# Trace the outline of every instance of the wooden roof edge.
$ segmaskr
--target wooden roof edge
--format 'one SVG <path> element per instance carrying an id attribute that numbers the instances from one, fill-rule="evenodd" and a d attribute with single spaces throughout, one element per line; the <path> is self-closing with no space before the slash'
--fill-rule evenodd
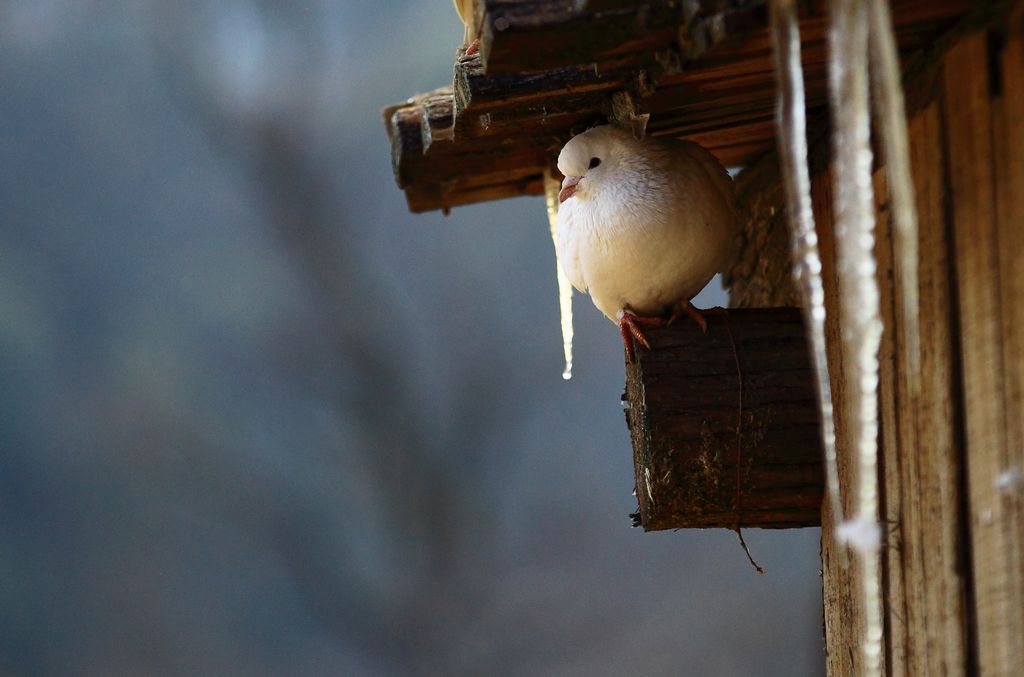
<path id="1" fill-rule="evenodd" d="M 612 121 L 640 133 L 653 113 L 647 133 L 692 139 L 712 149 L 726 165 L 742 165 L 774 146 L 774 79 L 763 2 L 750 2 L 740 11 L 730 2 L 729 15 L 696 14 L 686 33 L 698 37 L 624 65 L 617 57 L 608 61 L 512 74 L 487 74 L 481 55 L 457 57 L 452 85 L 420 95 L 384 109 L 396 179 L 406 194 L 411 211 L 443 209 L 484 200 L 541 193 L 539 178 L 568 138 L 594 124 Z M 926 5 L 912 0 L 897 0 L 897 27 L 903 50 L 921 51 L 966 15 L 970 5 L 962 0 L 937 0 Z M 824 106 L 825 71 L 821 66 L 826 35 L 815 4 L 800 24 L 809 48 L 804 52 L 809 106 Z M 505 4 L 529 5 L 550 0 L 504 0 Z"/>
<path id="2" fill-rule="evenodd" d="M 692 48 L 696 54 L 717 39 L 716 35 L 734 31 L 754 12 L 766 16 L 766 0 L 577 0 L 477 0 L 479 45 L 486 71 L 490 75 L 517 73 L 614 60 L 635 66 L 649 54 L 660 50 L 682 46 L 684 58 Z"/>
<path id="3" fill-rule="evenodd" d="M 701 14 L 700 2 L 679 3 L 666 0 L 658 21 L 663 20 L 667 11 L 686 22 L 686 26 L 677 25 L 663 49 L 655 50 L 627 42 L 592 63 L 559 65 L 548 70 L 491 74 L 485 55 L 491 47 L 517 34 L 511 26 L 496 44 L 482 37 L 480 54 L 468 57 L 461 53 L 455 61 L 453 85 L 415 96 L 382 109 L 392 149 L 392 164 L 398 186 L 406 191 L 410 209 L 419 212 L 452 207 L 482 199 L 502 197 L 495 181 L 501 176 L 514 174 L 507 196 L 534 194 L 535 182 L 524 192 L 517 177 L 529 169 L 539 176 L 571 135 L 599 122 L 613 121 L 642 133 L 649 115 L 643 110 L 642 100 L 654 90 L 658 78 L 682 71 L 684 61 L 694 59 L 729 37 L 729 27 L 751 27 L 750 12 L 762 11 L 763 0 L 728 0 L 728 6 L 713 14 Z M 487 155 L 524 158 L 501 151 L 510 142 L 495 130 L 516 127 L 515 114 L 509 111 L 516 105 L 527 115 L 540 110 L 542 119 L 554 120 L 549 129 L 529 130 L 548 132 L 541 142 L 531 136 L 527 162 L 511 171 L 501 165 L 489 168 L 491 183 L 486 190 L 463 185 L 443 169 L 438 175 L 430 168 L 459 162 L 458 155 Z M 608 30 L 610 20 L 627 21 L 631 27 L 626 31 L 610 31 L 621 38 L 650 27 L 650 17 L 636 24 L 636 13 L 647 4 L 628 0 L 595 4 L 601 14 L 600 30 Z M 539 5 L 564 8 L 564 0 L 478 0 L 486 12 L 507 11 L 514 6 L 523 11 Z M 586 7 L 582 13 L 558 15 L 560 30 L 572 30 L 572 22 L 586 21 Z M 536 13 L 520 12 L 519 22 L 534 29 L 544 25 Z M 432 188 L 416 178 L 437 178 Z M 623 52 L 640 53 L 641 57 L 623 58 Z M 727 14 L 743 15 L 746 19 L 726 18 Z M 408 192 L 416 184 L 415 195 Z M 494 112 L 502 119 L 491 119 Z"/>

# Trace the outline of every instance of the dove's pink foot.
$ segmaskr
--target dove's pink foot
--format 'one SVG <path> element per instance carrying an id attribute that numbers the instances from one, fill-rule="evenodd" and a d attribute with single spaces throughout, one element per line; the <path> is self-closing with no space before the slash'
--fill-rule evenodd
<path id="1" fill-rule="evenodd" d="M 700 328 L 703 334 L 707 332 L 707 315 L 722 315 L 727 314 L 726 309 L 717 306 L 707 309 L 698 309 L 689 301 L 684 301 L 677 304 L 674 308 L 672 314 L 667 323 L 669 326 L 682 317 L 686 316 L 692 319 Z"/>
<path id="2" fill-rule="evenodd" d="M 633 361 L 635 354 L 634 340 L 650 351 L 651 347 L 642 330 L 641 326 L 661 326 L 665 324 L 664 318 L 658 317 L 639 316 L 628 310 L 623 310 L 619 319 L 620 332 L 623 338 L 626 355 L 629 361 Z"/>
<path id="3" fill-rule="evenodd" d="M 479 47 L 480 39 L 479 37 L 475 38 L 466 49 L 465 54 L 467 56 L 471 56 L 477 53 Z"/>

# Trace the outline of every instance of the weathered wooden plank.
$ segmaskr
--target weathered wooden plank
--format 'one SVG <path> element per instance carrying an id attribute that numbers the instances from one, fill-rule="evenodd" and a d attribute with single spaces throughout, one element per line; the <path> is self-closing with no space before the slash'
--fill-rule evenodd
<path id="1" fill-rule="evenodd" d="M 757 527 L 776 528 L 818 525 L 823 491 L 818 415 L 801 314 L 795 307 L 753 310 L 731 310 L 728 317 L 710 316 L 707 335 L 691 322 L 680 322 L 670 328 L 652 328 L 645 332 L 654 350 L 638 349 L 635 361 L 627 364 L 625 401 L 629 404 L 626 414 L 633 442 L 640 524 L 647 530 L 687 527 Z"/>
<path id="2" fill-rule="evenodd" d="M 600 71 L 593 65 L 564 67 L 540 72 L 504 74 L 485 74 L 483 65 L 478 55 L 459 58 L 454 67 L 454 90 L 459 112 L 483 113 L 500 108 L 504 109 L 548 105 L 552 105 L 557 98 L 570 95 L 591 94 L 595 100 L 599 101 L 622 87 L 628 75 L 620 71 Z"/>
<path id="3" fill-rule="evenodd" d="M 785 199 L 781 182 L 781 174 L 776 153 L 772 152 L 763 157 L 759 162 L 740 173 L 736 181 L 737 196 L 741 211 L 740 244 L 737 255 L 724 272 L 724 283 L 729 289 L 731 307 L 745 307 L 798 306 L 801 298 L 793 283 L 791 268 L 789 227 L 784 212 Z"/>
<path id="4" fill-rule="evenodd" d="M 456 191 L 446 191 L 438 186 L 424 188 L 412 187 L 405 192 L 409 210 L 415 213 L 430 211 L 440 208 L 447 209 L 465 205 L 523 196 L 536 196 L 544 194 L 542 175 L 525 178 L 519 182 L 514 184 L 504 181 L 491 185 L 476 186 Z"/>
<path id="5" fill-rule="evenodd" d="M 880 518 L 889 527 L 884 536 L 888 546 L 881 554 L 882 577 L 886 603 L 884 608 L 885 648 L 888 675 L 895 677 L 913 673 L 907 649 L 909 626 L 913 625 L 920 608 L 907 606 L 907 593 L 900 559 L 903 554 L 900 525 L 905 516 L 901 499 L 903 492 L 916 491 L 916 476 L 902 473 L 903 465 L 896 449 L 912 454 L 913 448 L 901 448 L 901 435 L 906 422 L 901 419 L 900 396 L 906 397 L 900 386 L 900 351 L 895 299 L 894 276 L 893 228 L 886 177 L 883 171 L 876 171 L 873 176 L 876 228 L 875 252 L 880 298 L 880 314 L 883 324 L 883 331 L 879 352 L 879 377 L 878 396 L 880 428 L 879 433 Z"/>
<path id="6" fill-rule="evenodd" d="M 911 162 L 919 220 L 919 323 L 928 329 L 921 336 L 921 391 L 917 409 L 917 428 L 902 430 L 899 451 L 885 454 L 888 462 L 898 462 L 903 480 L 899 498 L 901 509 L 897 526 L 900 563 L 906 594 L 906 609 L 890 608 L 890 624 L 906 619 L 907 633 L 908 674 L 963 674 L 968 670 L 964 573 L 962 563 L 964 523 L 960 488 L 963 451 L 958 439 L 954 345 L 952 318 L 953 295 L 950 287 L 952 255 L 946 219 L 945 159 L 938 103 L 933 101 L 909 120 Z M 901 394 L 908 391 L 904 378 L 899 385 Z M 909 401 L 900 402 L 901 410 L 915 405 Z"/>
<path id="7" fill-rule="evenodd" d="M 968 503 L 972 568 L 973 616 L 976 622 L 978 667 L 983 675 L 1016 675 L 1024 661 L 1024 637 L 1021 630 L 1019 607 L 1015 607 L 1015 572 L 1011 572 L 1008 512 L 995 483 L 1006 469 L 1005 375 L 1001 348 L 1002 326 L 998 269 L 999 259 L 994 181 L 995 151 L 993 147 L 989 81 L 989 53 L 986 33 L 976 32 L 963 38 L 950 50 L 944 62 L 943 107 L 949 157 L 948 170 L 952 204 L 953 247 L 955 254 L 959 335 L 967 459 Z"/>
<path id="8" fill-rule="evenodd" d="M 961 571 L 962 525 L 957 477 L 962 461 L 961 450 L 956 441 L 949 281 L 951 273 L 944 210 L 944 161 L 937 105 L 933 103 L 910 121 L 909 132 L 920 219 L 920 323 L 929 329 L 923 338 L 923 388 L 918 402 L 911 399 L 905 355 L 898 267 L 894 266 L 891 218 L 883 172 L 876 172 L 879 230 L 877 250 L 885 332 L 882 341 L 880 392 L 883 461 L 882 465 L 883 511 L 888 547 L 883 551 L 886 598 L 886 650 L 888 675 L 964 674 L 967 668 L 963 575 Z"/>
<path id="9" fill-rule="evenodd" d="M 575 6 L 581 11 L 593 13 L 615 11 L 634 10 L 640 5 L 648 0 L 575 0 Z M 693 5 L 698 5 L 694 1 Z"/>
<path id="10" fill-rule="evenodd" d="M 453 96 L 447 92 L 442 95 L 432 97 L 423 103 L 423 110 L 421 114 L 421 141 L 424 154 L 428 152 L 434 141 L 451 142 L 454 138 L 455 105 Z"/>
<path id="11" fill-rule="evenodd" d="M 677 73 L 665 75 L 660 85 L 670 87 L 686 82 L 729 83 L 732 79 L 743 75 L 758 76 L 764 81 L 771 82 L 771 41 L 763 21 L 760 25 L 742 34 L 742 39 L 708 52 L 701 57 L 698 68 L 686 68 Z M 892 4 L 894 26 L 901 51 L 908 53 L 930 43 L 937 33 L 951 26 L 958 16 L 971 9 L 972 3 L 966 0 L 940 0 L 924 3 L 917 0 L 900 0 Z M 817 2 L 813 7 L 800 14 L 801 56 L 805 70 L 805 88 L 810 92 L 824 89 L 827 77 L 824 67 L 828 58 L 827 36 L 828 30 L 827 2 Z"/>
<path id="12" fill-rule="evenodd" d="M 481 36 L 480 50 L 488 73 L 516 73 L 598 62 L 612 62 L 618 67 L 628 67 L 653 62 L 653 53 L 674 44 L 679 26 L 685 21 L 683 3 L 658 0 L 610 11 L 594 12 L 578 11 L 574 0 L 484 0 L 485 13 Z"/>
<path id="13" fill-rule="evenodd" d="M 439 90 L 429 94 L 416 97 L 406 104 L 385 110 L 392 147 L 392 162 L 396 181 L 405 191 L 410 210 L 418 212 L 522 195 L 537 195 L 543 192 L 540 180 L 545 164 L 562 141 L 557 137 L 544 137 L 525 127 L 526 142 L 509 143 L 504 138 L 482 136 L 471 145 L 455 143 L 452 139 L 455 132 L 450 125 L 452 120 L 453 96 L 450 90 Z"/>
<path id="14" fill-rule="evenodd" d="M 406 189 L 416 183 L 419 176 L 418 167 L 423 164 L 421 158 L 423 151 L 422 126 L 422 112 L 418 105 L 394 109 L 391 113 L 388 130 L 392 145 L 392 166 L 397 185 L 401 188 Z"/>
<path id="15" fill-rule="evenodd" d="M 838 310 L 839 296 L 835 249 L 832 185 L 829 170 L 823 169 L 811 177 L 812 202 L 819 240 L 826 305 L 826 342 L 835 418 L 837 462 L 840 484 L 845 489 L 842 496 L 844 515 L 851 515 L 854 503 L 851 488 L 856 486 L 853 448 L 850 441 L 846 401 L 851 395 L 846 386 L 847 380 L 843 367 L 841 333 Z M 863 673 L 860 646 L 864 631 L 864 618 L 858 602 L 862 596 L 860 579 L 852 562 L 843 567 L 844 558 L 838 551 L 838 540 L 833 530 L 834 520 L 827 501 L 823 506 L 822 525 L 822 554 L 823 594 L 825 610 L 826 659 L 827 674 L 831 676 L 853 676 Z"/>
<path id="16" fill-rule="evenodd" d="M 1007 565 L 1008 608 L 1017 615 L 1007 620 L 1008 624 L 1017 631 L 1015 659 L 1021 658 L 1024 628 L 1024 493 L 1021 475 L 1024 470 L 1024 332 L 1024 273 L 1020 266 L 1024 258 L 1024 94 L 1024 2 L 1019 2 L 1009 17 L 1001 58 L 992 62 L 999 71 L 993 83 L 998 89 L 993 105 L 993 135 L 996 158 L 995 164 L 1002 337 L 1007 454 L 997 484 L 1004 526 Z"/>

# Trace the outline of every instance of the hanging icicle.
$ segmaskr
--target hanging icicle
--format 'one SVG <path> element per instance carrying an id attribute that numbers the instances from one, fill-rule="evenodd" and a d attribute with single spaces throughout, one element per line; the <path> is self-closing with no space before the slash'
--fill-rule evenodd
<path id="1" fill-rule="evenodd" d="M 869 12 L 869 44 L 873 100 L 881 133 L 886 175 L 893 209 L 895 265 L 902 302 L 903 357 L 911 405 L 908 409 L 912 415 L 916 412 L 920 389 L 920 353 L 918 259 L 918 219 L 910 166 L 906 116 L 896 43 L 889 6 L 887 0 L 871 0 Z"/>
<path id="2" fill-rule="evenodd" d="M 825 301 L 818 241 L 811 201 L 806 130 L 804 83 L 800 51 L 800 39 L 795 0 L 774 0 L 771 4 L 771 21 L 776 77 L 780 92 L 777 115 L 781 163 L 786 191 L 786 206 L 790 221 L 794 275 L 803 299 L 803 307 L 811 351 L 812 364 L 816 374 L 815 383 L 821 417 L 827 494 L 833 523 L 833 533 L 838 533 L 838 527 L 843 518 L 842 501 L 838 474 L 833 405 L 825 341 Z M 839 548 L 840 560 L 845 567 L 845 549 Z"/>
<path id="3" fill-rule="evenodd" d="M 856 510 L 852 519 L 842 525 L 837 535 L 858 552 L 864 635 L 862 643 L 863 676 L 881 675 L 882 641 L 879 511 L 877 473 L 879 351 L 882 329 L 874 252 L 874 215 L 868 86 L 868 4 L 857 0 L 833 0 L 831 8 L 830 48 L 830 96 L 833 124 L 833 176 L 837 263 L 839 282 L 844 372 L 849 382 L 846 423 L 849 442 L 856 453 Z"/>
<path id="4" fill-rule="evenodd" d="M 553 242 L 556 248 L 556 267 L 559 296 L 560 320 L 563 343 L 565 366 L 562 376 L 566 381 L 572 377 L 573 356 L 572 352 L 573 332 L 572 297 L 573 287 L 557 261 L 558 197 L 560 189 L 560 183 L 553 175 L 551 171 L 547 170 L 544 177 L 545 192 L 550 231 Z"/>
<path id="5" fill-rule="evenodd" d="M 917 220 L 910 170 L 904 105 L 890 12 L 886 0 L 833 0 L 830 36 L 830 92 L 833 115 L 834 205 L 843 365 L 851 386 L 847 399 L 847 434 L 855 454 L 857 493 L 853 518 L 843 521 L 836 458 L 833 414 L 824 345 L 824 298 L 810 196 L 799 33 L 794 0 L 772 0 L 771 14 L 777 78 L 780 90 L 779 115 L 780 155 L 793 234 L 795 273 L 804 297 L 813 360 L 817 373 L 826 457 L 826 478 L 836 538 L 858 553 L 864 626 L 862 675 L 881 675 L 882 637 L 878 479 L 878 358 L 882 329 L 874 252 L 874 214 L 868 85 L 869 48 L 872 82 L 893 205 L 895 256 L 903 308 L 904 354 L 910 397 L 915 402 L 920 391 L 920 347 L 918 319 Z"/>

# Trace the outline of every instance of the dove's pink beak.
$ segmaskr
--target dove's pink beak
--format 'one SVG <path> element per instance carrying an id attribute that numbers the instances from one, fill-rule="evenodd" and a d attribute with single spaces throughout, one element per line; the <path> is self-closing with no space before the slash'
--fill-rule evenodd
<path id="1" fill-rule="evenodd" d="M 577 189 L 577 185 L 581 178 L 582 177 L 566 176 L 561 185 L 561 190 L 559 194 L 559 202 L 560 204 L 574 195 Z"/>

